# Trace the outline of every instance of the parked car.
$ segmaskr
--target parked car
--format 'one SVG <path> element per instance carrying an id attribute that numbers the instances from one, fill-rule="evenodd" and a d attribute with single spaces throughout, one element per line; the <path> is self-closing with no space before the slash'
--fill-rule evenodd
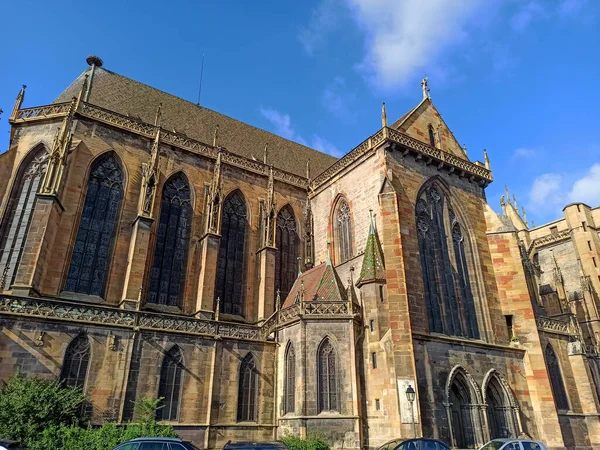
<path id="1" fill-rule="evenodd" d="M 4 440 L 0 439 L 0 450 L 20 450 L 23 448 L 18 442 L 14 441 Z"/>
<path id="2" fill-rule="evenodd" d="M 248 441 L 234 442 L 228 441 L 223 448 L 223 450 L 290 450 L 288 446 L 282 442 L 256 442 Z"/>
<path id="3" fill-rule="evenodd" d="M 450 450 L 450 447 L 441 441 L 433 439 L 423 438 L 406 439 L 402 438 L 402 439 L 391 440 L 383 445 L 377 450 Z"/>
<path id="4" fill-rule="evenodd" d="M 547 450 L 546 446 L 542 442 L 525 439 L 512 439 L 495 439 L 489 442 L 483 446 L 480 450 Z"/>
<path id="5" fill-rule="evenodd" d="M 154 438 L 138 438 L 131 440 L 116 447 L 112 450 L 199 450 L 195 446 L 178 438 L 170 438 L 156 437 Z"/>

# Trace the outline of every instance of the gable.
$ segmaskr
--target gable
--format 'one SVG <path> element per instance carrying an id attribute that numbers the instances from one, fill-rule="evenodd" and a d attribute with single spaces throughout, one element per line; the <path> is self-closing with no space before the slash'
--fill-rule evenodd
<path id="1" fill-rule="evenodd" d="M 441 149 L 456 156 L 466 159 L 468 158 L 451 131 L 429 98 L 423 100 L 420 104 L 393 124 L 392 127 L 416 139 L 430 145 L 429 130 L 430 123 L 434 128 L 436 139 L 438 135 L 441 137 Z M 439 143 L 435 146 L 440 148 Z"/>

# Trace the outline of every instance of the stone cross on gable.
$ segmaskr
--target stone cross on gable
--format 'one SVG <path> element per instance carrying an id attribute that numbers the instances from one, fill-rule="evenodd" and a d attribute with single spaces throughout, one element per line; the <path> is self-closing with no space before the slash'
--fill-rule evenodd
<path id="1" fill-rule="evenodd" d="M 428 77 L 426 76 L 421 82 L 422 91 L 423 95 L 423 99 L 429 98 L 430 96 L 430 90 L 428 87 Z"/>

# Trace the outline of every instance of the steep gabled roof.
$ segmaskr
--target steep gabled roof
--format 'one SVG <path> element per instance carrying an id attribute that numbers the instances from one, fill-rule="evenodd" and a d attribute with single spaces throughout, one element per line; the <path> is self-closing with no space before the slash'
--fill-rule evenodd
<path id="1" fill-rule="evenodd" d="M 299 302 L 302 295 L 304 302 L 316 301 L 333 302 L 347 301 L 347 292 L 329 258 L 326 262 L 299 275 L 284 302 L 281 308 L 287 308 Z"/>
<path id="2" fill-rule="evenodd" d="M 231 152 L 250 159 L 254 158 L 262 161 L 265 145 L 268 144 L 268 163 L 280 169 L 302 176 L 306 175 L 306 164 L 310 159 L 311 176 L 321 173 L 335 162 L 336 158 L 239 121 L 204 107 L 195 104 L 100 67 L 95 67 L 88 102 L 112 111 L 149 123 L 154 123 L 157 107 L 162 103 L 162 127 L 169 130 L 175 130 L 201 142 L 212 144 L 215 128 L 219 125 L 218 144 Z M 79 91 L 84 79 L 90 68 L 81 75 L 56 99 L 54 103 L 70 101 Z"/>
<path id="3" fill-rule="evenodd" d="M 383 254 L 378 236 L 374 224 L 372 216 L 371 219 L 370 228 L 359 278 L 356 284 L 359 287 L 366 283 L 375 282 L 384 282 L 386 279 L 385 267 L 384 263 Z"/>

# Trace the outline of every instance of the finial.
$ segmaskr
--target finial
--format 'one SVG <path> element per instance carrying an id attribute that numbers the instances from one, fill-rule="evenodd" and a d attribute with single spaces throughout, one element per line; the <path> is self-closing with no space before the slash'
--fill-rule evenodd
<path id="1" fill-rule="evenodd" d="M 513 205 L 516 211 L 518 212 L 518 209 L 517 202 L 515 194 L 513 194 Z"/>
<path id="2" fill-rule="evenodd" d="M 505 187 L 505 192 L 507 203 L 509 203 L 510 205 L 511 200 L 508 187 L 507 186 L 506 184 Z"/>
<path id="3" fill-rule="evenodd" d="M 90 55 L 85 59 L 89 66 L 103 67 L 103 63 L 102 59 L 97 56 L 93 55 Z"/>
<path id="4" fill-rule="evenodd" d="M 385 105 L 385 102 L 382 102 L 382 109 L 381 116 L 382 124 L 382 128 L 384 128 L 388 127 L 388 123 Z"/>
<path id="5" fill-rule="evenodd" d="M 156 112 L 154 125 L 157 127 L 160 127 L 161 123 L 162 115 L 162 103 L 159 103 L 158 107 Z"/>
<path id="6" fill-rule="evenodd" d="M 523 219 L 525 223 L 526 225 L 527 223 L 527 217 L 526 212 L 524 207 L 522 207 L 522 211 Z"/>
<path id="7" fill-rule="evenodd" d="M 486 149 L 484 147 L 483 153 L 484 151 L 484 163 L 487 170 L 491 170 L 490 162 L 489 159 L 488 154 Z"/>
<path id="8" fill-rule="evenodd" d="M 23 84 L 21 89 L 17 97 L 17 98 L 22 97 L 23 97 L 25 93 L 25 89 L 27 88 L 27 85 Z"/>
<path id="9" fill-rule="evenodd" d="M 280 289 L 277 289 L 276 296 L 276 310 L 277 310 L 281 309 L 281 299 L 280 295 L 281 293 Z"/>
<path id="10" fill-rule="evenodd" d="M 467 145 L 465 144 L 463 144 L 463 151 L 466 156 L 467 154 Z"/>
<path id="11" fill-rule="evenodd" d="M 531 222 L 531 227 L 534 228 L 535 228 L 535 224 L 533 220 Z"/>
<path id="12" fill-rule="evenodd" d="M 263 163 L 266 164 L 267 164 L 268 148 L 268 143 L 266 143 L 264 148 L 263 159 Z"/>
<path id="13" fill-rule="evenodd" d="M 306 178 L 310 180 L 310 159 L 307 160 L 306 169 Z"/>
<path id="14" fill-rule="evenodd" d="M 217 125 L 214 131 L 213 142 L 213 147 L 217 147 L 217 141 L 218 137 L 219 125 Z"/>
<path id="15" fill-rule="evenodd" d="M 301 257 L 297 257 L 298 265 L 298 276 L 299 278 L 302 274 L 301 267 Z"/>
<path id="16" fill-rule="evenodd" d="M 422 93 L 423 95 L 423 99 L 430 98 L 430 90 L 428 87 L 428 77 L 426 76 L 421 82 Z"/>
<path id="17" fill-rule="evenodd" d="M 220 310 L 220 297 L 217 297 L 215 308 L 214 316 L 214 320 L 219 320 Z"/>
<path id="18" fill-rule="evenodd" d="M 332 265 L 331 256 L 331 243 L 329 240 L 327 243 L 327 259 L 326 264 L 328 265 Z"/>
<path id="19" fill-rule="evenodd" d="M 370 219 L 370 227 L 369 234 L 374 234 L 375 230 L 374 223 L 373 210 L 371 209 L 369 209 Z"/>

